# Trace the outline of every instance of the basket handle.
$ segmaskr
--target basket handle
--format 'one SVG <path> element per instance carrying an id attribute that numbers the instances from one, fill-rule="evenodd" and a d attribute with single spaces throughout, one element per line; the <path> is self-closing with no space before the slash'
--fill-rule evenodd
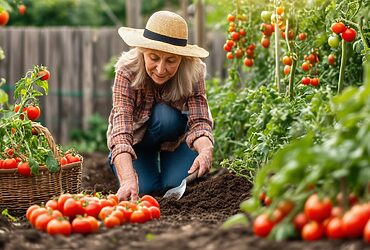
<path id="1" fill-rule="evenodd" d="M 34 122 L 32 122 L 32 126 L 36 131 L 39 134 L 43 134 L 45 137 L 53 153 L 54 157 L 58 160 L 60 159 L 60 152 L 49 130 L 45 127 L 38 123 Z"/>

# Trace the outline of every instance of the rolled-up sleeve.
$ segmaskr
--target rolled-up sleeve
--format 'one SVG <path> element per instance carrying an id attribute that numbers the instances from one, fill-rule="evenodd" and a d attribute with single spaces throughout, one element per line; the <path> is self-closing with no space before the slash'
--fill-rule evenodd
<path id="1" fill-rule="evenodd" d="M 112 91 L 112 96 L 113 106 L 109 117 L 108 138 L 108 146 L 112 153 L 112 163 L 116 156 L 121 153 L 130 153 L 133 159 L 137 158 L 132 146 L 133 144 L 133 117 L 134 101 L 133 99 L 134 95 L 133 91 L 131 87 L 131 82 L 129 79 L 129 75 L 124 73 L 123 71 L 119 70 L 116 74 Z"/>
<path id="2" fill-rule="evenodd" d="M 186 141 L 189 147 L 194 150 L 194 146 L 193 145 L 194 141 L 200 137 L 205 136 L 209 138 L 212 143 L 214 143 L 214 140 L 212 132 L 213 122 L 211 114 L 208 105 L 205 90 L 205 83 L 203 78 L 194 87 L 193 93 L 188 99 L 188 105 L 189 109 L 188 122 L 189 128 L 187 136 Z"/>

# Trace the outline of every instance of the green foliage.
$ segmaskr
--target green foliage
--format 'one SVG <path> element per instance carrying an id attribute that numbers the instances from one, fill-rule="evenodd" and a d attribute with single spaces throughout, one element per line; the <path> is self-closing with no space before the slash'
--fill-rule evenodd
<path id="1" fill-rule="evenodd" d="M 24 0 L 27 10 L 24 15 L 20 15 L 16 10 L 15 5 L 13 9 L 10 4 L 6 3 L 10 10 L 12 10 L 8 26 L 23 26 L 27 25 L 38 26 L 105 26 L 124 25 L 126 21 L 126 0 L 99 0 L 95 1 L 87 0 L 62 0 Z M 160 9 L 164 8 L 168 2 L 164 0 L 158 0 L 154 1 L 141 1 L 142 15 L 147 16 Z M 179 1 L 177 0 L 170 1 L 172 6 L 179 7 Z M 1 0 L 0 4 L 5 0 Z"/>
<path id="2" fill-rule="evenodd" d="M 48 85 L 47 81 L 42 81 L 38 75 L 39 71 L 46 69 L 44 66 L 34 66 L 33 70 L 28 71 L 23 78 L 22 78 L 15 84 L 16 88 L 14 94 L 15 104 L 19 106 L 18 112 L 13 111 L 13 107 L 10 106 L 11 109 L 5 108 L 0 108 L 0 139 L 2 142 L 0 145 L 0 159 L 15 157 L 28 162 L 32 172 L 35 176 L 38 174 L 38 169 L 40 165 L 45 165 L 50 171 L 54 172 L 59 170 L 59 165 L 53 154 L 46 138 L 43 134 L 34 135 L 32 132 L 33 127 L 32 122 L 22 110 L 29 105 L 38 105 L 38 97 L 48 93 Z"/>
<path id="3" fill-rule="evenodd" d="M 253 190 L 253 197 L 241 204 L 242 210 L 256 215 L 265 210 L 272 210 L 280 201 L 289 199 L 295 203 L 298 208 L 302 208 L 304 200 L 313 192 L 325 195 L 334 199 L 339 192 L 345 189 L 345 193 L 354 192 L 357 197 L 361 197 L 365 200 L 369 199 L 368 187 L 370 176 L 369 166 L 370 162 L 370 102 L 369 98 L 370 92 L 370 68 L 368 64 L 367 73 L 367 79 L 364 86 L 346 88 L 341 95 L 331 97 L 330 104 L 335 120 L 331 129 L 326 129 L 320 142 L 316 142 L 314 133 L 310 133 L 298 139 L 292 141 L 277 152 L 269 163 L 260 168 L 257 172 Z M 265 192 L 273 201 L 270 207 L 260 207 L 258 197 L 261 192 Z"/>
<path id="4" fill-rule="evenodd" d="M 79 152 L 90 153 L 99 151 L 100 152 L 108 152 L 107 141 L 106 134 L 108 126 L 106 119 L 105 119 L 98 114 L 93 114 L 89 119 L 89 127 L 87 131 L 76 129 L 71 131 L 70 134 L 71 142 L 69 146 L 76 148 Z"/>

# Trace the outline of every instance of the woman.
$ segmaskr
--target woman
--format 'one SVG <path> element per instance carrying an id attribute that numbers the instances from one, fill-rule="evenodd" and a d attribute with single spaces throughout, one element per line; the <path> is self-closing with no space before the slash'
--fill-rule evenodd
<path id="1" fill-rule="evenodd" d="M 146 194 L 178 186 L 183 178 L 198 170 L 198 178 L 210 170 L 213 152 L 212 120 L 208 106 L 205 91 L 205 77 L 206 69 L 205 64 L 199 59 L 209 56 L 207 51 L 195 45 L 187 44 L 188 32 L 187 23 L 180 15 L 167 11 L 160 11 L 153 14 L 149 19 L 144 30 L 122 27 L 118 31 L 124 42 L 133 48 L 121 56 L 115 66 L 116 72 L 113 88 L 113 105 L 109 118 L 109 125 L 107 134 L 110 153 L 109 158 L 110 166 L 117 177 L 120 185 L 117 194 L 120 200 L 138 200 L 138 194 Z"/>

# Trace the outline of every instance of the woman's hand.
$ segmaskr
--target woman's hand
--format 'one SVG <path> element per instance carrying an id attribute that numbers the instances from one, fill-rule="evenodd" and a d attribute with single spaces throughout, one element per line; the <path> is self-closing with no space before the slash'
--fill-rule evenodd
<path id="1" fill-rule="evenodd" d="M 207 147 L 199 150 L 199 154 L 198 155 L 195 159 L 191 167 L 188 172 L 190 174 L 199 169 L 198 176 L 199 177 L 209 172 L 212 164 L 213 152 L 213 147 Z"/>
<path id="2" fill-rule="evenodd" d="M 130 200 L 134 202 L 138 200 L 139 196 L 138 195 L 139 188 L 138 183 L 138 178 L 132 164 L 132 159 L 130 154 L 126 153 L 121 154 L 117 155 L 114 161 L 115 166 L 120 185 L 120 186 L 116 194 L 120 200 L 118 201 L 125 200 Z"/>
<path id="3" fill-rule="evenodd" d="M 138 200 L 139 196 L 138 195 L 138 179 L 136 174 L 134 171 L 131 173 L 126 173 L 120 180 L 120 186 L 118 190 L 116 195 L 118 196 L 119 201 L 124 200 L 130 200 L 134 202 Z"/>

